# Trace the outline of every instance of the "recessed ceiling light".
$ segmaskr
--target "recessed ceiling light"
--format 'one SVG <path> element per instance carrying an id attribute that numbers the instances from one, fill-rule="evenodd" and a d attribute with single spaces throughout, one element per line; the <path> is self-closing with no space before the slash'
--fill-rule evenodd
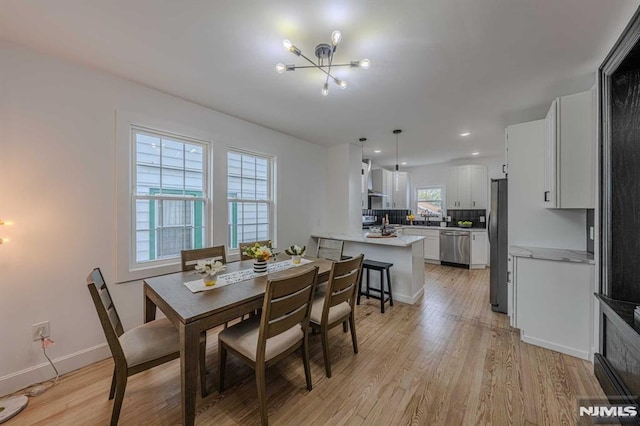
<path id="1" fill-rule="evenodd" d="M 376 153 L 381 153 L 381 150 L 374 150 L 374 153 L 378 154 Z"/>
<path id="2" fill-rule="evenodd" d="M 472 155 L 475 156 L 479 155 L 479 152 L 475 151 L 477 152 L 473 152 Z"/>
<path id="3" fill-rule="evenodd" d="M 407 165 L 407 164 L 406 160 L 405 162 L 402 162 L 399 164 L 403 165 Z"/>
<path id="4" fill-rule="evenodd" d="M 465 137 L 470 135 L 472 133 L 468 131 L 465 132 L 462 132 L 461 131 L 460 136 Z"/>

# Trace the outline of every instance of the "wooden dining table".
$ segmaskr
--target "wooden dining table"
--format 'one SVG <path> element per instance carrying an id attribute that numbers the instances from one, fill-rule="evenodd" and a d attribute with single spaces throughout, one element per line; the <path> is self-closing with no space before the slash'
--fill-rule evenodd
<path id="1" fill-rule="evenodd" d="M 184 282 L 197 280 L 199 275 L 194 271 L 180 272 L 144 279 L 144 322 L 154 321 L 158 307 L 180 332 L 180 356 L 182 411 L 183 426 L 193 425 L 195 421 L 196 400 L 198 377 L 199 343 L 200 335 L 207 330 L 262 308 L 267 279 L 272 278 L 281 278 L 296 273 L 297 267 L 272 273 L 205 291 L 194 293 L 185 286 Z M 329 260 L 306 257 L 313 262 L 304 265 L 318 266 L 318 282 L 327 281 L 333 262 Z M 252 268 L 253 260 L 227 263 L 225 273 L 233 272 Z M 288 260 L 288 256 L 279 255 L 278 261 Z"/>

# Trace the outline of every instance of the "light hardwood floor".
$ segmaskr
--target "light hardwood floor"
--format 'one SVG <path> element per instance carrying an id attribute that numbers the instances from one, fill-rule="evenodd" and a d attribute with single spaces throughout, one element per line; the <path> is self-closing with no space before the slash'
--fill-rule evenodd
<path id="1" fill-rule="evenodd" d="M 430 266 L 425 267 L 425 297 L 414 306 L 398 303 L 380 315 L 378 301 L 364 299 L 356 313 L 359 354 L 353 355 L 350 337 L 339 326 L 330 332 L 333 378 L 325 378 L 319 335 L 311 336 L 313 391 L 306 391 L 301 357 L 293 355 L 266 372 L 270 424 L 392 425 L 527 424 L 576 424 L 576 396 L 603 396 L 588 362 L 520 342 L 518 330 L 509 327 L 506 315 L 492 313 L 488 303 L 489 271 Z M 31 399 L 26 410 L 6 425 L 92 425 L 109 424 L 112 405 L 108 398 L 113 362 L 106 360 L 62 377 L 56 386 L 41 396 Z M 177 360 L 129 378 L 120 420 L 120 425 L 174 425 L 180 423 L 179 365 Z M 260 420 L 253 371 L 229 356 L 226 392 L 214 393 L 198 402 L 197 425 L 258 424 Z M 215 368 L 217 338 L 209 337 L 208 363 Z"/>

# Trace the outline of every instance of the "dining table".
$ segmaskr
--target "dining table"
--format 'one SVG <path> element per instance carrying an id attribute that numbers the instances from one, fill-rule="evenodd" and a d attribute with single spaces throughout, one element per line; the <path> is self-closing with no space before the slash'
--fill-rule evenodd
<path id="1" fill-rule="evenodd" d="M 266 284 L 268 279 L 283 278 L 295 274 L 298 266 L 280 271 L 258 275 L 252 278 L 204 291 L 194 293 L 183 283 L 199 279 L 196 271 L 183 271 L 144 279 L 144 323 L 155 320 L 157 308 L 166 316 L 179 331 L 182 414 L 183 426 L 194 425 L 195 419 L 199 362 L 199 345 L 201 333 L 262 308 L 264 299 Z M 309 261 L 303 265 L 318 266 L 318 284 L 328 279 L 333 262 L 325 259 L 305 257 Z M 226 263 L 224 274 L 253 268 L 253 259 Z M 290 256 L 278 255 L 278 262 L 288 260 Z"/>

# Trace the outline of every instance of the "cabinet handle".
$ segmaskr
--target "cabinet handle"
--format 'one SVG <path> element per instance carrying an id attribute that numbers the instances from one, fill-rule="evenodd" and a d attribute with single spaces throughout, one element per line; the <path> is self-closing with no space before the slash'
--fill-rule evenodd
<path id="1" fill-rule="evenodd" d="M 506 169 L 506 164 L 503 164 L 502 167 L 502 173 L 505 174 L 506 174 L 505 167 Z"/>
<path id="2" fill-rule="evenodd" d="M 472 240 L 475 240 L 475 235 L 472 235 Z"/>
<path id="3" fill-rule="evenodd" d="M 550 191 L 545 191 L 544 194 L 544 202 L 549 202 L 550 200 L 548 198 L 549 193 L 550 195 Z"/>
<path id="4" fill-rule="evenodd" d="M 476 203 L 477 202 L 473 201 L 473 205 L 475 208 Z"/>

